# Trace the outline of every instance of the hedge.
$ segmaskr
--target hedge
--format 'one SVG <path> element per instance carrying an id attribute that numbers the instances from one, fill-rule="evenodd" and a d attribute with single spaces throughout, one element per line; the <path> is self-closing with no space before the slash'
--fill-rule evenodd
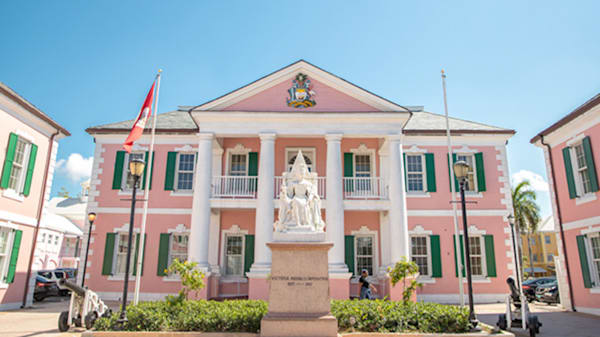
<path id="1" fill-rule="evenodd" d="M 192 331 L 215 332 L 259 332 L 261 319 L 268 311 L 268 302 L 255 300 L 232 300 L 220 302 L 200 300 L 201 301 L 186 301 L 175 304 L 163 301 L 159 302 L 145 302 L 127 307 L 127 315 L 128 321 L 123 329 L 129 331 Z M 458 333 L 469 331 L 468 309 L 455 306 L 429 303 L 396 302 L 380 300 L 333 300 L 331 304 L 331 311 L 338 321 L 338 331 L 343 332 L 353 331 L 370 332 L 421 332 L 425 333 L 452 332 Z M 110 317 L 104 317 L 97 320 L 94 328 L 101 331 L 112 330 L 120 313 L 115 311 Z"/>

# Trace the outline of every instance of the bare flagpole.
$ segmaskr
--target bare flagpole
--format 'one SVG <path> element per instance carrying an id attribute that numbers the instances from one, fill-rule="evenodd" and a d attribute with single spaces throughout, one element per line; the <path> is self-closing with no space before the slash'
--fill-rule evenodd
<path id="1" fill-rule="evenodd" d="M 136 279 L 134 297 L 134 304 L 138 304 L 139 300 L 139 294 L 141 282 L 141 276 L 143 257 L 143 253 L 145 249 L 145 237 L 147 218 L 148 208 L 149 192 L 150 180 L 152 176 L 153 164 L 155 135 L 156 123 L 158 112 L 158 107 L 160 84 L 162 68 L 158 72 L 156 79 L 157 83 L 157 88 L 154 103 L 154 111 L 152 121 L 151 137 L 148 161 L 146 165 L 148 172 L 145 183 L 144 204 L 140 238 L 140 243 L 138 249 L 136 269 Z"/>
<path id="2" fill-rule="evenodd" d="M 447 102 L 446 85 L 446 76 L 443 68 L 441 72 L 444 104 L 446 123 L 446 131 L 448 152 L 449 160 L 451 200 L 453 214 L 455 237 L 455 254 L 459 255 L 460 247 L 460 238 L 458 226 L 458 220 L 456 202 L 455 185 L 453 181 L 454 174 L 453 169 L 453 160 L 449 159 L 453 157 L 450 127 L 449 122 L 449 118 Z M 460 258 L 456 258 L 457 264 L 459 287 L 460 305 L 464 307 L 464 289 L 462 271 L 463 260 L 462 262 L 462 255 Z"/>

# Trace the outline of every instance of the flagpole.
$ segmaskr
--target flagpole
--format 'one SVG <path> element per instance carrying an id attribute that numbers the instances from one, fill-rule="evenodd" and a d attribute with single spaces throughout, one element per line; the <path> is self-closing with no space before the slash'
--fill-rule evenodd
<path id="1" fill-rule="evenodd" d="M 136 279 L 134 297 L 134 304 L 138 304 L 139 300 L 139 294 L 141 283 L 141 276 L 142 266 L 145 248 L 145 237 L 147 218 L 149 194 L 150 180 L 152 176 L 153 164 L 155 135 L 156 123 L 158 112 L 158 106 L 161 74 L 162 70 L 159 70 L 156 78 L 157 86 L 154 104 L 154 112 L 152 116 L 152 124 L 150 145 L 148 161 L 146 164 L 148 172 L 145 183 L 144 204 L 141 229 L 140 238 L 140 243 L 138 249 L 136 271 Z"/>
<path id="2" fill-rule="evenodd" d="M 458 226 L 457 208 L 456 205 L 455 185 L 453 181 L 454 174 L 453 169 L 453 160 L 449 159 L 453 157 L 450 127 L 449 122 L 449 118 L 447 102 L 446 85 L 446 76 L 443 68 L 441 72 L 444 104 L 446 123 L 446 131 L 449 163 L 450 177 L 451 200 L 453 215 L 455 238 L 455 253 L 458 257 L 458 251 L 460 251 L 460 238 Z M 462 272 L 462 253 L 460 258 L 456 258 L 457 264 L 459 287 L 460 305 L 464 307 L 464 289 Z"/>

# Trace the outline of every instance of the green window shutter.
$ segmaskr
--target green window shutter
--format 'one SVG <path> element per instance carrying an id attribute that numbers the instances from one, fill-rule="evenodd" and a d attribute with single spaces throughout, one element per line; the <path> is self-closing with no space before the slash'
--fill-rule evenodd
<path id="1" fill-rule="evenodd" d="M 148 169 L 148 165 L 147 164 L 149 160 L 149 151 L 146 151 L 145 154 L 144 161 L 146 162 L 146 166 L 144 168 L 144 172 L 142 178 L 141 185 L 141 189 L 145 189 L 146 178 Z M 152 170 L 151 175 L 149 181 L 149 189 L 153 188 L 152 187 L 152 179 L 154 172 L 154 162 L 156 155 L 154 150 L 153 153 L 151 166 Z"/>
<path id="2" fill-rule="evenodd" d="M 406 153 L 403 153 L 403 159 L 402 157 L 403 162 L 404 178 L 405 191 L 408 191 L 408 184 L 407 175 L 406 158 Z"/>
<path id="3" fill-rule="evenodd" d="M 174 185 L 176 166 L 177 152 L 168 152 L 167 159 L 166 171 L 165 176 L 164 190 L 174 190 Z"/>
<path id="4" fill-rule="evenodd" d="M 352 235 L 346 235 L 345 238 L 345 262 L 348 267 L 349 270 L 352 275 L 355 275 L 355 267 L 354 260 L 355 262 L 354 241 L 354 236 Z"/>
<path id="5" fill-rule="evenodd" d="M 34 170 L 38 147 L 34 144 L 31 144 L 31 148 L 30 153 L 26 177 L 24 186 L 23 193 L 24 196 L 28 196 L 30 193 L 31 184 Z"/>
<path id="6" fill-rule="evenodd" d="M 349 177 L 354 177 L 354 172 L 353 153 L 344 153 L 343 155 L 344 167 L 344 177 L 350 178 Z M 343 186 L 345 191 L 349 192 L 353 192 L 354 188 L 352 187 L 354 187 L 351 181 L 346 181 L 345 184 L 347 186 Z"/>
<path id="7" fill-rule="evenodd" d="M 577 197 L 577 193 L 575 183 L 571 161 L 570 156 L 570 148 L 565 146 L 562 150 L 566 176 L 568 189 L 569 193 L 569 199 L 573 199 Z"/>
<path id="8" fill-rule="evenodd" d="M 106 236 L 105 248 L 104 255 L 102 271 L 102 275 L 112 275 L 112 268 L 114 252 L 114 248 L 116 236 L 116 233 L 107 233 Z"/>
<path id="9" fill-rule="evenodd" d="M 485 174 L 483 157 L 483 153 L 479 152 L 474 154 L 475 160 L 477 178 L 478 192 L 482 192 L 486 191 L 486 185 Z"/>
<path id="10" fill-rule="evenodd" d="M 7 188 L 8 186 L 12 169 L 18 136 L 14 133 L 10 133 L 8 145 L 5 159 L 3 169 L 0 185 L 1 188 Z"/>
<path id="11" fill-rule="evenodd" d="M 497 276 L 496 269 L 495 254 L 494 247 L 493 235 L 483 235 L 485 243 L 486 262 L 487 272 L 487 276 L 490 277 L 495 277 Z"/>
<path id="12" fill-rule="evenodd" d="M 115 164 L 114 169 L 113 180 L 112 189 L 115 190 L 120 190 L 122 185 L 123 169 L 124 165 L 125 151 L 117 151 L 116 154 Z"/>
<path id="13" fill-rule="evenodd" d="M 253 235 L 245 235 L 245 241 L 244 262 L 244 274 L 250 271 L 250 269 L 254 261 L 254 242 L 255 236 Z"/>
<path id="14" fill-rule="evenodd" d="M 159 254 L 157 268 L 157 276 L 165 276 L 168 274 L 164 271 L 168 268 L 169 252 L 169 247 L 171 234 L 167 233 L 161 233 L 160 235 L 159 250 Z"/>
<path id="15" fill-rule="evenodd" d="M 22 236 L 22 230 L 15 230 L 14 235 L 13 244 L 11 252 L 9 264 L 8 271 L 6 278 L 6 283 L 13 283 L 15 277 L 18 258 Z"/>
<path id="16" fill-rule="evenodd" d="M 136 234 L 135 250 L 134 254 L 133 271 L 133 275 L 136 275 L 137 269 L 137 263 L 139 250 L 140 240 L 140 234 Z M 142 261 L 141 265 L 142 271 L 141 269 L 140 275 L 143 275 L 144 263 L 145 256 L 146 240 L 147 236 L 148 235 L 144 234 L 144 249 L 142 252 Z"/>
<path id="17" fill-rule="evenodd" d="M 442 277 L 442 263 L 441 258 L 440 239 L 440 235 L 430 235 L 430 244 L 432 264 L 432 277 L 437 278 Z"/>
<path id="18" fill-rule="evenodd" d="M 448 164 L 449 180 L 450 184 L 453 179 L 455 183 L 455 192 L 458 192 L 459 190 L 460 189 L 458 180 L 454 174 L 454 177 L 450 177 L 450 167 L 451 163 L 450 162 L 450 158 L 449 153 L 447 156 Z M 457 155 L 453 153 L 452 155 L 453 159 L 452 163 L 456 162 L 457 160 Z M 450 190 L 451 190 L 451 186 L 449 185 Z"/>
<path id="19" fill-rule="evenodd" d="M 460 257 L 462 262 L 463 260 L 462 267 L 462 275 L 464 278 L 465 274 L 464 251 L 464 243 L 463 236 L 462 233 L 459 237 L 460 245 Z M 458 278 L 458 263 L 457 258 L 458 256 L 456 246 L 456 235 L 453 235 L 454 256 L 455 262 L 455 274 Z"/>
<path id="20" fill-rule="evenodd" d="M 425 156 L 426 173 L 427 181 L 427 191 L 430 192 L 436 192 L 436 186 L 435 167 L 434 154 L 432 153 L 426 153 Z"/>
<path id="21" fill-rule="evenodd" d="M 258 174 L 258 153 L 256 152 L 250 152 L 248 155 L 248 175 L 251 176 L 257 176 Z"/>
<path id="22" fill-rule="evenodd" d="M 582 142 L 587 167 L 591 186 L 591 190 L 595 192 L 599 190 L 598 181 L 592 150 L 589 136 L 586 136 Z"/>
<path id="23" fill-rule="evenodd" d="M 586 238 L 585 235 L 580 235 L 576 237 L 576 239 L 578 248 L 581 267 L 584 284 L 584 288 L 592 288 L 592 284 L 589 265 L 588 264 L 588 260 L 586 250 L 586 246 L 585 242 Z"/>

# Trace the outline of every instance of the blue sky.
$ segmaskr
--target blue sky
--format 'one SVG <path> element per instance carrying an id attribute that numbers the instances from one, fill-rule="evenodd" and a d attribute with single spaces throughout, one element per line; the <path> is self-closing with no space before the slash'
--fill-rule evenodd
<path id="1" fill-rule="evenodd" d="M 383 2 L 325 1 L 321 2 L 263 1 L 5 1 L 0 4 L 2 37 L 0 79 L 66 127 L 74 135 L 61 141 L 58 157 L 65 160 L 54 177 L 53 195 L 63 186 L 75 194 L 94 150 L 93 139 L 83 131 L 88 126 L 134 118 L 157 69 L 164 68 L 159 111 L 173 110 L 178 105 L 195 105 L 221 95 L 301 58 L 400 104 L 425 106 L 428 111 L 443 113 L 440 68 L 447 71 L 450 115 L 517 130 L 517 135 L 509 141 L 510 173 L 546 179 L 542 151 L 529 144 L 531 137 L 600 91 L 600 27 L 597 16 L 600 6 L 598 1 L 521 1 L 389 1 Z M 550 215 L 548 194 L 542 191 L 539 196 L 543 215 Z M 541 182 L 535 185 L 542 190 L 545 185 Z"/>

